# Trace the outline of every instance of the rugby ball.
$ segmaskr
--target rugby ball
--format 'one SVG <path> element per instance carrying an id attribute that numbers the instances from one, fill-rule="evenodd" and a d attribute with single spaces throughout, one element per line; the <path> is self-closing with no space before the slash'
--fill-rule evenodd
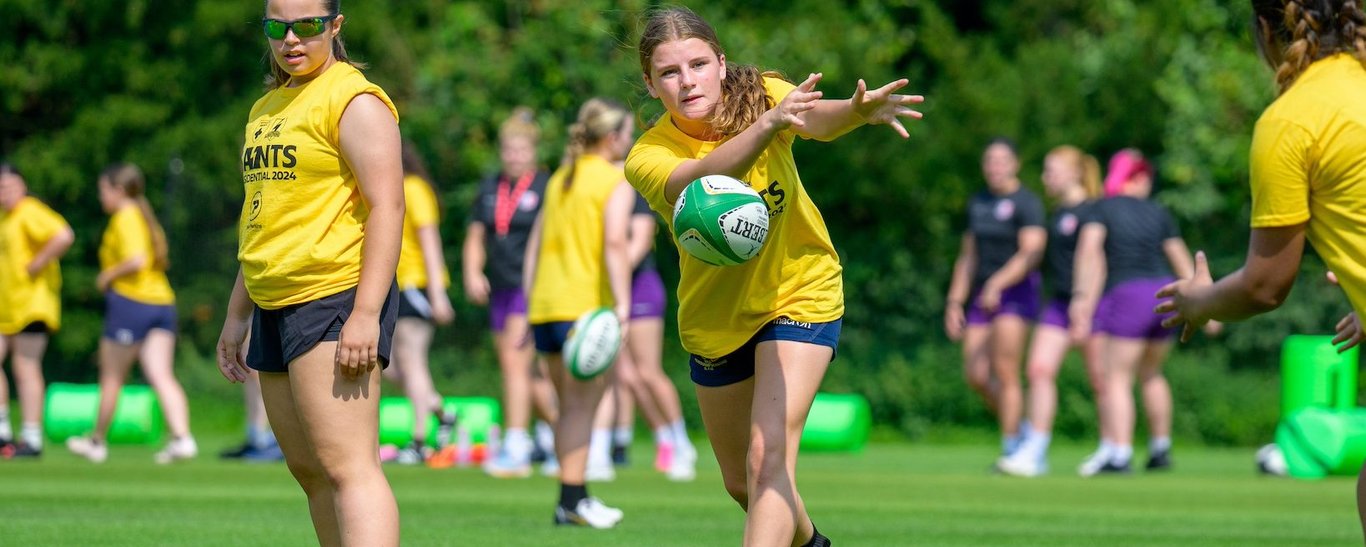
<path id="1" fill-rule="evenodd" d="M 769 229 L 769 210 L 763 198 L 746 183 L 725 175 L 707 175 L 691 182 L 678 197 L 673 212 L 674 233 L 678 246 L 692 256 L 710 265 L 725 266 L 742 264 L 757 255 L 763 247 Z"/>
<path id="2" fill-rule="evenodd" d="M 612 309 L 603 307 L 586 312 L 576 320 L 569 333 L 563 351 L 563 357 L 567 368 L 574 377 L 580 380 L 589 380 L 606 371 L 614 363 L 622 342 L 622 331 L 620 323 Z"/>
<path id="3" fill-rule="evenodd" d="M 1288 475 L 1288 466 L 1283 453 L 1277 444 L 1272 443 L 1263 446 L 1256 452 L 1256 464 L 1259 471 L 1263 474 L 1278 476 L 1284 476 Z"/>

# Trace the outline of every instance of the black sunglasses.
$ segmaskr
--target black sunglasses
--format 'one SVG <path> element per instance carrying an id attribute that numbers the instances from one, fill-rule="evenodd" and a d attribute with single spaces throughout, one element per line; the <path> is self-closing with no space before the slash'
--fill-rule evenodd
<path id="1" fill-rule="evenodd" d="M 289 21 L 267 18 L 262 19 L 265 36 L 271 39 L 280 40 L 284 39 L 288 31 L 292 30 L 298 38 L 306 38 L 316 36 L 324 32 L 328 23 L 336 18 L 338 14 L 317 17 L 308 17 Z"/>

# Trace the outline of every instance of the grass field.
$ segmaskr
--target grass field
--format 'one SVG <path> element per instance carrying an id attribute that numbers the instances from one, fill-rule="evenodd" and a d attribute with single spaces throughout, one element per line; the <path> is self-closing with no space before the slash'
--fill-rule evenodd
<path id="1" fill-rule="evenodd" d="M 802 489 L 817 525 L 840 546 L 946 545 L 1361 545 L 1351 479 L 1311 482 L 1259 477 L 1252 471 L 1252 451 L 1176 448 L 1176 470 L 1170 474 L 1082 480 L 1071 473 L 1084 448 L 1063 446 L 1054 450 L 1052 476 L 1032 480 L 1010 479 L 985 472 L 994 453 L 989 446 L 877 444 L 858 455 L 806 454 L 799 470 Z M 282 464 L 241 464 L 216 461 L 211 453 L 229 442 L 225 439 L 201 439 L 207 454 L 190 463 L 165 468 L 152 464 L 150 447 L 113 447 L 108 463 L 95 467 L 53 445 L 39 462 L 0 461 L 0 545 L 306 545 L 314 543 L 303 496 Z M 637 466 L 624 469 L 615 482 L 591 485 L 591 492 L 627 512 L 624 522 L 614 530 L 558 529 L 550 525 L 557 488 L 551 479 L 493 480 L 472 469 L 386 468 L 401 506 L 403 540 L 406 545 L 559 545 L 626 546 L 739 544 L 743 515 L 723 492 L 714 462 L 706 455 L 697 482 L 676 485 L 644 467 L 652 449 L 639 444 L 632 453 Z"/>

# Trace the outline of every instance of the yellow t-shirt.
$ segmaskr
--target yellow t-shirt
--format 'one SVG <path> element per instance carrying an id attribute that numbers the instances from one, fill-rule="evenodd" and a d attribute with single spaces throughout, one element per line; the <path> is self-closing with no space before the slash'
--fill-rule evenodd
<path id="1" fill-rule="evenodd" d="M 761 252 L 749 261 L 738 266 L 714 267 L 680 251 L 679 313 L 678 318 L 682 344 L 687 351 L 708 358 L 718 358 L 735 351 L 770 321 L 785 316 L 799 322 L 831 322 L 842 317 L 844 310 L 842 269 L 822 217 L 805 190 L 797 172 L 791 149 L 795 134 L 787 130 L 774 138 L 742 179 L 763 196 L 770 210 L 769 234 Z M 665 219 L 672 219 L 672 204 L 665 201 L 664 188 L 669 175 L 685 160 L 703 158 L 724 141 L 703 141 L 685 135 L 666 114 L 636 142 L 626 161 L 627 179 Z M 774 105 L 794 89 L 793 85 L 776 78 L 764 78 L 768 94 Z"/>
<path id="2" fill-rule="evenodd" d="M 439 226 L 440 215 L 436 197 L 430 184 L 417 175 L 408 175 L 403 179 L 406 205 L 402 244 L 397 270 L 397 281 L 401 289 L 424 288 L 428 286 L 428 277 L 425 264 L 425 256 L 420 244 L 418 229 Z M 443 273 L 442 288 L 449 287 L 450 283 L 449 272 L 443 263 L 442 268 Z"/>
<path id="3" fill-rule="evenodd" d="M 540 247 L 528 305 L 528 320 L 534 324 L 575 320 L 584 312 L 600 307 L 613 307 L 614 301 L 604 259 L 605 209 L 611 193 L 624 179 L 623 170 L 600 156 L 585 154 L 578 159 L 572 186 L 567 190 L 563 187 L 569 170 L 563 166 L 553 174 L 548 182 L 541 215 Z"/>
<path id="4" fill-rule="evenodd" d="M 344 110 L 357 95 L 369 93 L 381 99 L 398 118 L 397 111 L 386 94 L 348 63 L 337 62 L 312 81 L 294 88 L 282 87 L 270 91 L 253 105 L 246 127 L 242 160 L 245 200 L 239 222 L 239 258 L 250 298 L 263 309 L 277 309 L 326 297 L 356 286 L 359 282 L 364 225 L 369 213 L 350 167 L 341 153 L 339 123 Z"/>
<path id="5" fill-rule="evenodd" d="M 1361 101 L 1361 92 L 1366 89 L 1366 69 L 1349 54 L 1340 54 L 1314 62 L 1282 96 L 1268 107 L 1256 124 L 1250 154 L 1250 174 L 1253 228 L 1289 226 L 1307 222 L 1307 237 L 1332 272 L 1336 273 L 1357 314 L 1366 314 L 1366 104 Z"/>
<path id="6" fill-rule="evenodd" d="M 144 304 L 155 305 L 174 305 L 175 297 L 164 270 L 155 265 L 155 252 L 150 228 L 138 206 L 129 203 L 113 214 L 102 238 L 98 254 L 102 272 L 137 256 L 143 257 L 143 266 L 135 273 L 115 278 L 111 284 L 111 290 L 121 296 Z"/>
<path id="7" fill-rule="evenodd" d="M 35 198 L 25 196 L 10 213 L 0 210 L 0 335 L 14 335 L 31 323 L 41 321 L 54 331 L 60 327 L 60 298 L 61 276 L 58 261 L 52 260 L 36 277 L 30 277 L 27 271 L 28 266 L 47 243 L 70 226 L 63 217 Z"/>

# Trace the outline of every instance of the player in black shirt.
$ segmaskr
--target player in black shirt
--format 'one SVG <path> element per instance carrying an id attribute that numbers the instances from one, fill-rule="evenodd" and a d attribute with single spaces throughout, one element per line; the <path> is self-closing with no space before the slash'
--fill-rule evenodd
<path id="1" fill-rule="evenodd" d="M 964 374 L 969 384 L 997 415 L 1002 432 L 1003 453 L 1012 453 L 1019 443 L 1019 428 L 1023 402 L 1020 365 L 1030 324 L 1038 316 L 1040 279 L 1037 269 L 1043 254 L 1046 236 L 1043 205 L 1037 195 L 1022 186 L 1018 177 L 1019 161 L 1013 142 L 997 138 L 989 144 L 983 155 L 983 170 L 988 189 L 974 196 L 968 204 L 967 227 L 955 265 L 945 308 L 945 328 L 950 339 L 963 342 Z"/>
<path id="2" fill-rule="evenodd" d="M 1057 406 L 1056 376 L 1067 352 L 1077 341 L 1070 336 L 1068 311 L 1073 288 L 1074 256 L 1078 235 L 1089 214 L 1089 210 L 1101 193 L 1099 165 L 1095 158 L 1072 146 L 1058 146 L 1045 157 L 1042 179 L 1046 192 L 1056 205 L 1048 226 L 1048 239 L 1044 257 L 1045 293 L 1047 301 L 1034 331 L 1027 363 L 1028 393 L 1027 403 L 1028 427 L 1024 428 L 1021 446 L 1013 454 L 998 461 L 997 466 L 1003 473 L 1031 477 L 1047 473 L 1046 456 Z M 1089 358 L 1088 369 L 1094 385 L 1099 386 L 1100 375 L 1092 373 Z"/>
<path id="3" fill-rule="evenodd" d="M 1126 148 L 1111 159 L 1105 183 L 1107 199 L 1097 202 L 1079 240 L 1072 319 L 1094 317 L 1093 336 L 1097 337 L 1106 380 L 1103 418 L 1108 425 L 1102 431 L 1101 448 L 1080 465 L 1079 473 L 1085 477 L 1100 473 L 1127 473 L 1130 469 L 1135 413 L 1133 389 L 1136 378 L 1141 381 L 1150 438 L 1148 470 L 1170 468 L 1171 392 L 1161 368 L 1171 345 L 1173 330 L 1160 325 L 1163 318 L 1153 311 L 1158 303 L 1155 293 L 1177 276 L 1188 278 L 1193 270 L 1191 255 L 1168 211 L 1148 199 L 1153 187 L 1152 168 L 1138 151 Z"/>
<path id="4" fill-rule="evenodd" d="M 472 303 L 489 306 L 491 326 L 503 381 L 504 438 L 500 454 L 493 455 L 485 470 L 497 477 L 524 477 L 530 475 L 530 457 L 534 447 L 528 429 L 533 404 L 547 421 L 553 423 L 558 415 L 548 375 L 537 373 L 539 365 L 530 338 L 525 294 L 522 289 L 522 272 L 526 245 L 543 200 L 549 175 L 537 167 L 536 148 L 540 132 L 529 109 L 519 108 L 501 125 L 499 133 L 501 172 L 482 181 L 472 208 L 462 254 L 462 270 L 466 296 Z"/>

